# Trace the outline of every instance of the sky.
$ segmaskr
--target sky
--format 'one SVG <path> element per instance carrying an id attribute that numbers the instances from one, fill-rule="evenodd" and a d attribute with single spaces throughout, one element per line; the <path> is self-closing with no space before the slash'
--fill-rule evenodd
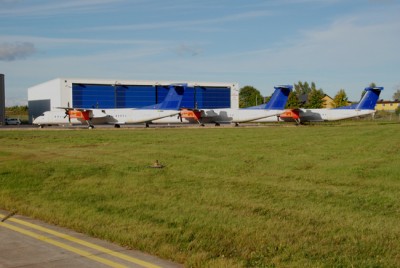
<path id="1" fill-rule="evenodd" d="M 350 101 L 358 101 L 364 88 L 372 82 L 385 88 L 381 95 L 382 99 L 392 99 L 393 94 L 400 86 L 400 0 L 395 0 L 165 0 L 0 0 L 0 73 L 5 74 L 6 106 L 27 105 L 27 88 L 57 78 L 79 78 L 125 80 L 224 82 L 236 82 L 241 87 L 248 85 L 256 87 L 265 97 L 271 95 L 275 85 L 296 83 L 300 81 L 315 82 L 316 86 L 332 97 L 341 89 L 345 90 Z"/>

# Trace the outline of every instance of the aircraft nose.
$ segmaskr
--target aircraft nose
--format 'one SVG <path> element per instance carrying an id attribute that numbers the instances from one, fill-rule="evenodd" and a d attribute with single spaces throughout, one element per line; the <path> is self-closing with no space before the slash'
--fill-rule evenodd
<path id="1" fill-rule="evenodd" d="M 41 116 L 38 117 L 33 120 L 33 124 L 37 124 L 40 123 L 41 120 Z"/>

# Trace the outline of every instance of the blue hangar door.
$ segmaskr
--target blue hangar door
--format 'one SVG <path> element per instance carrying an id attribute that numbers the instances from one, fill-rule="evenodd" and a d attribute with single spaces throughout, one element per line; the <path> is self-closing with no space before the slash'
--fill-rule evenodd
<path id="1" fill-rule="evenodd" d="M 169 90 L 169 86 L 149 85 L 116 85 L 94 84 L 72 84 L 72 107 L 79 108 L 97 108 L 102 109 L 125 108 L 139 108 L 156 104 L 162 102 L 165 98 Z M 201 109 L 226 108 L 230 108 L 231 100 L 230 98 L 231 92 L 229 87 L 203 87 L 198 86 L 194 87 L 186 87 L 181 106 L 182 108 Z"/>
<path id="2" fill-rule="evenodd" d="M 102 109 L 125 108 L 138 108 L 155 104 L 157 99 L 156 92 L 156 87 L 145 85 L 111 85 L 89 84 L 72 84 L 72 95 L 73 107 L 78 108 L 98 108 Z"/>
<path id="3" fill-rule="evenodd" d="M 182 108 L 197 109 L 206 109 L 227 108 L 231 108 L 231 89 L 228 87 L 209 87 L 197 86 L 195 87 L 188 87 L 185 92 L 182 102 L 181 106 Z"/>

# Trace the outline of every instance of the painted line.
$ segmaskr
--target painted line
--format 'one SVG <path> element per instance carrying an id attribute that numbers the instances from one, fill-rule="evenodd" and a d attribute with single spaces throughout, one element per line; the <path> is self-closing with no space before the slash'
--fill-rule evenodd
<path id="1" fill-rule="evenodd" d="M 124 254 L 117 252 L 111 250 L 79 239 L 66 234 L 61 233 L 41 226 L 24 221 L 19 219 L 14 218 L 10 218 L 6 221 L 10 221 L 44 232 L 66 240 L 88 247 L 113 256 L 145 267 L 150 268 L 161 268 L 161 267 L 148 262 L 146 262 L 136 258 L 128 256 Z M 4 215 L 0 214 L 0 217 L 4 217 Z"/>
<path id="2" fill-rule="evenodd" d="M 67 250 L 82 256 L 96 261 L 109 266 L 112 267 L 119 268 L 123 268 L 128 267 L 121 264 L 93 255 L 93 254 L 83 250 L 78 249 L 63 243 L 54 240 L 49 238 L 21 228 L 2 222 L 1 221 L 0 225 L 7 228 L 20 233 L 34 238 L 39 240 Z"/>

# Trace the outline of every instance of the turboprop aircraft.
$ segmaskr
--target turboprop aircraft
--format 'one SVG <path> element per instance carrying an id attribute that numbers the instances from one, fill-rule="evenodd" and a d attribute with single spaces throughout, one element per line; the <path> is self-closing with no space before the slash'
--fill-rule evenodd
<path id="1" fill-rule="evenodd" d="M 274 86 L 275 90 L 270 99 L 266 104 L 240 109 L 231 109 L 227 108 L 221 109 L 207 109 L 197 110 L 183 109 L 178 117 L 172 117 L 164 118 L 152 121 L 154 123 L 198 123 L 203 126 L 206 123 L 213 123 L 217 126 L 223 123 L 234 123 L 236 127 L 240 123 L 247 122 L 255 120 L 278 115 L 282 113 L 286 104 L 289 94 L 293 87 L 290 85 L 282 85 L 278 86 Z"/>
<path id="2" fill-rule="evenodd" d="M 114 126 L 118 128 L 123 124 L 134 124 L 145 123 L 146 127 L 148 127 L 148 123 L 154 120 L 167 117 L 179 115 L 180 111 L 179 109 L 183 96 L 183 92 L 187 85 L 185 84 L 174 84 L 169 86 L 169 91 L 163 102 L 153 105 L 136 109 L 123 108 L 123 109 L 91 109 L 62 107 L 57 107 L 61 110 L 48 111 L 35 119 L 32 123 L 41 127 L 46 125 L 79 124 L 87 124 L 89 129 L 93 129 L 95 124 L 114 124 Z"/>
<path id="3" fill-rule="evenodd" d="M 300 109 L 289 109 L 277 116 L 255 120 L 252 122 L 267 122 L 290 121 L 294 121 L 297 123 L 311 122 L 332 121 L 340 120 L 357 117 L 373 114 L 375 111 L 375 106 L 381 92 L 384 88 L 382 87 L 368 87 L 364 89 L 366 92 L 365 94 L 360 101 L 361 102 L 348 106 L 344 106 L 336 108 L 312 109 L 298 108 Z"/>

